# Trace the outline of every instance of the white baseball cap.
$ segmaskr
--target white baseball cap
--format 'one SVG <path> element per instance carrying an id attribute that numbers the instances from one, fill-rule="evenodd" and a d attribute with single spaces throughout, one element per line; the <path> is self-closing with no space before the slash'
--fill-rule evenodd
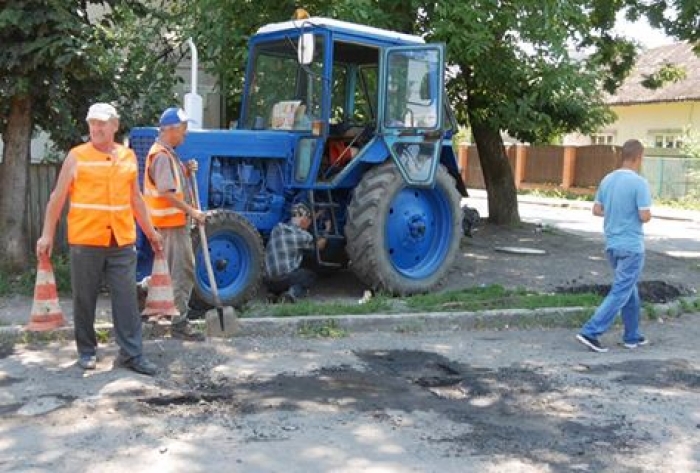
<path id="1" fill-rule="evenodd" d="M 119 116 L 114 106 L 107 103 L 96 103 L 89 107 L 87 116 L 86 121 L 93 119 L 102 121 L 106 121 L 112 119 L 118 119 Z"/>

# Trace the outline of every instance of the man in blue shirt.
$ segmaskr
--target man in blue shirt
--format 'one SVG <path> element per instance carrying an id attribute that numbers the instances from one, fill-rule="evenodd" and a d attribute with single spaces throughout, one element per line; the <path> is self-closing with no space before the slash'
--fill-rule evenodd
<path id="1" fill-rule="evenodd" d="M 620 168 L 608 174 L 600 183 L 593 208 L 593 215 L 604 217 L 604 230 L 606 242 L 606 255 L 614 273 L 614 280 L 609 293 L 590 319 L 576 336 L 577 340 L 592 350 L 598 352 L 609 351 L 599 343 L 599 337 L 611 326 L 618 312 L 620 311 L 624 325 L 623 344 L 626 348 L 635 348 L 649 342 L 639 331 L 640 301 L 637 286 L 644 264 L 644 234 L 642 226 L 651 220 L 651 197 L 647 181 L 639 175 L 644 149 L 643 145 L 637 140 L 629 140 L 622 146 L 622 163 Z"/>

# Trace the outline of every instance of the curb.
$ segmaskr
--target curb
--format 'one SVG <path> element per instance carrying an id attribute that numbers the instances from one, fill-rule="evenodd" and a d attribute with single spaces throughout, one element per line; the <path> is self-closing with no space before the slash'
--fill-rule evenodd
<path id="1" fill-rule="evenodd" d="M 322 331 L 330 327 L 338 332 L 338 336 L 354 333 L 383 332 L 390 333 L 413 333 L 452 330 L 463 330 L 555 328 L 574 328 L 583 323 L 593 313 L 594 307 L 564 307 L 557 308 L 489 310 L 476 312 L 449 312 L 316 316 L 241 318 L 238 331 L 233 337 L 314 336 L 323 336 Z M 26 332 L 22 326 L 0 327 L 0 343 L 23 343 L 39 341 L 73 340 L 73 326 L 66 326 L 49 332 Z M 649 309 L 642 309 L 647 316 L 660 320 L 664 317 L 676 317 L 685 312 L 684 304 L 695 307 L 700 300 L 698 297 L 688 297 L 669 303 L 648 305 Z M 160 339 L 169 332 L 168 325 L 144 325 L 144 339 Z M 112 338 L 113 326 L 107 322 L 94 326 L 100 335 Z M 205 320 L 196 320 L 191 323 L 201 331 L 206 331 Z"/>

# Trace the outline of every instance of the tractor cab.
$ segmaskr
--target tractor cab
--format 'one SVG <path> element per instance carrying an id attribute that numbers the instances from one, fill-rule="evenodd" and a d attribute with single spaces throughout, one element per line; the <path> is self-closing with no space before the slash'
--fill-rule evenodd
<path id="1" fill-rule="evenodd" d="M 275 224 L 288 220 L 291 205 L 304 200 L 313 210 L 312 234 L 329 242 L 325 249 L 310 256 L 317 266 L 332 268 L 349 266 L 367 286 L 399 294 L 425 292 L 436 286 L 454 261 L 461 234 L 460 194 L 466 196 L 450 141 L 455 126 L 444 92 L 444 44 L 426 44 L 421 37 L 325 18 L 314 17 L 263 26 L 251 37 L 240 116 L 232 130 L 191 130 L 177 152 L 182 160 L 196 159 L 199 163 L 197 185 L 203 208 L 210 212 L 207 225 L 208 242 L 195 241 L 195 291 L 199 297 L 210 304 L 213 300 L 201 251 L 209 251 L 223 303 L 240 306 L 254 296 L 263 277 L 264 243 Z M 158 131 L 153 128 L 135 128 L 129 138 L 142 166 Z M 151 254 L 146 241 L 139 241 L 139 278 L 150 272 Z"/>
<path id="2" fill-rule="evenodd" d="M 290 130 L 300 137 L 296 151 L 292 178 L 297 185 L 320 187 L 350 187 L 357 183 L 355 173 L 364 171 L 365 166 L 347 168 L 348 164 L 371 163 L 385 158 L 388 150 L 407 182 L 421 186 L 431 186 L 446 132 L 453 128 L 451 115 L 444 105 L 444 45 L 426 44 L 420 37 L 324 18 L 309 18 L 261 27 L 251 41 L 241 116 L 236 128 L 248 130 Z"/>

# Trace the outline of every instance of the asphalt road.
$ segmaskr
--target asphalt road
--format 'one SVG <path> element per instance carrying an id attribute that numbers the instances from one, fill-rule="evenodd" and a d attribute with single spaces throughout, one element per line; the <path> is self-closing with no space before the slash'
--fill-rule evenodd
<path id="1" fill-rule="evenodd" d="M 657 252 L 680 258 L 700 258 L 700 212 L 676 212 L 667 209 L 661 210 L 652 208 L 652 216 L 656 214 L 674 218 L 653 218 L 644 228 L 646 237 L 645 242 L 648 250 Z M 603 219 L 592 215 L 590 208 L 579 208 L 591 206 L 591 203 L 558 201 L 551 199 L 539 199 L 528 196 L 519 196 L 519 210 L 521 219 L 527 222 L 548 225 L 568 232 L 603 239 Z M 485 191 L 470 191 L 472 197 L 464 201 L 477 209 L 484 218 L 489 214 Z"/>
<path id="2" fill-rule="evenodd" d="M 646 324 L 645 332 L 653 344 L 631 351 L 616 345 L 620 334 L 614 331 L 603 339 L 613 349 L 608 354 L 593 354 L 575 342 L 571 330 L 527 330 L 370 333 L 335 339 L 309 339 L 297 337 L 243 338 L 231 342 L 184 344 L 171 340 L 148 342 L 147 353 L 163 370 L 155 379 L 111 367 L 117 349 L 110 344 L 101 352 L 97 371 L 84 374 L 75 364 L 72 343 L 36 348 L 20 347 L 0 361 L 0 470 L 16 472 L 212 472 L 442 472 L 700 472 L 700 366 L 697 359 L 698 314 L 663 323 Z"/>

